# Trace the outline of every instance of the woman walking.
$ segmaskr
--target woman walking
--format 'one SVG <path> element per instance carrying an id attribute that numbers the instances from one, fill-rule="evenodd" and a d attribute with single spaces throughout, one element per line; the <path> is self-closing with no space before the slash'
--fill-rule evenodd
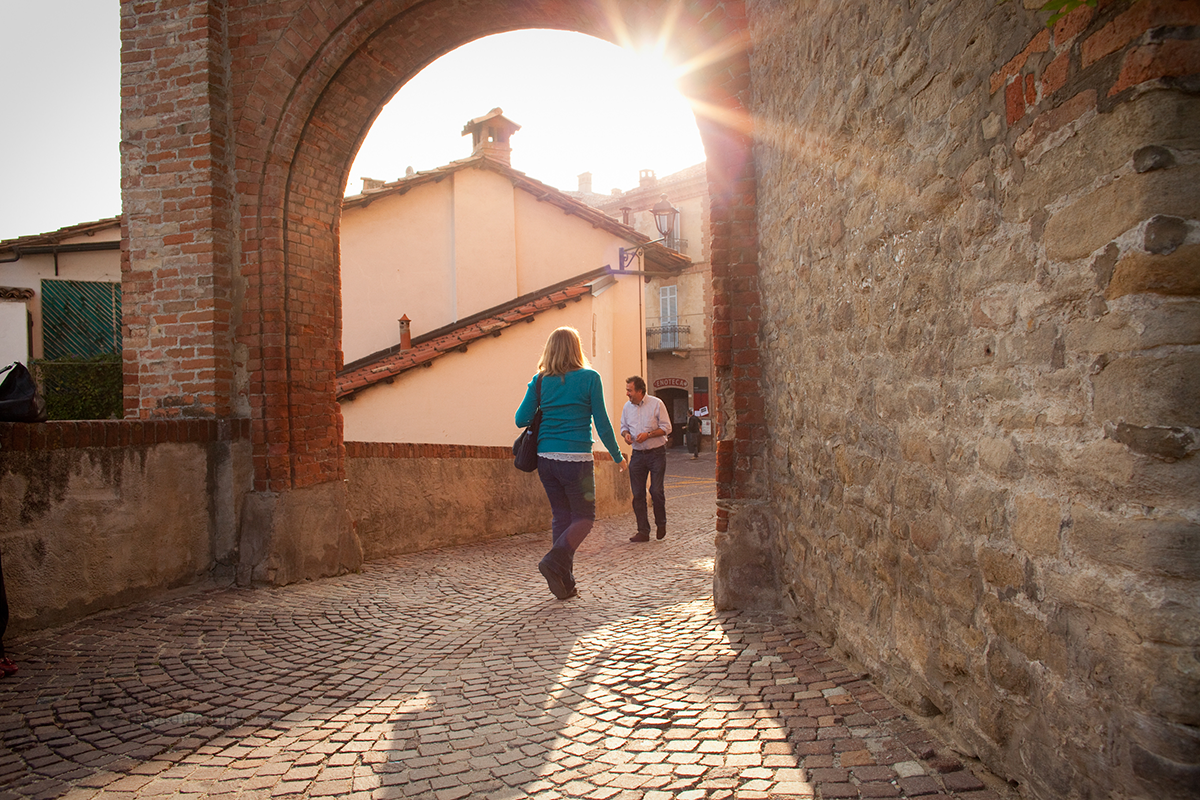
<path id="1" fill-rule="evenodd" d="M 542 413 L 538 439 L 538 474 L 548 497 L 552 512 L 552 548 L 541 560 L 538 566 L 552 593 L 561 601 L 578 594 L 573 573 L 573 555 L 593 527 L 595 516 L 595 490 L 592 427 L 593 421 L 603 443 L 622 473 L 627 470 L 627 462 L 620 450 L 606 408 L 601 376 L 591 369 L 583 352 L 578 332 L 572 327 L 561 327 L 550 333 L 535 374 L 516 413 L 516 426 L 523 428 L 530 424 L 538 407 L 539 382 Z"/>

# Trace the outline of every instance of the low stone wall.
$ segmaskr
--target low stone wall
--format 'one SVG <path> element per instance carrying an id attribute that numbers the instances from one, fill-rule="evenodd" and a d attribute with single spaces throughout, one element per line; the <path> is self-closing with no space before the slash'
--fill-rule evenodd
<path id="1" fill-rule="evenodd" d="M 252 492 L 249 420 L 63 421 L 38 424 L 0 423 L 0 552 L 10 610 L 9 634 L 35 630 L 151 598 L 172 589 L 207 580 L 248 585 L 281 585 L 309 576 L 352 571 L 363 561 L 550 528 L 550 510 L 537 475 L 517 472 L 506 447 L 346 442 L 346 481 L 311 487 L 304 506 L 278 513 L 275 523 L 263 522 L 262 504 L 279 501 L 277 495 Z M 606 454 L 596 454 L 597 514 L 602 517 L 626 512 L 630 506 L 628 482 Z M 311 538 L 348 516 L 340 552 L 326 553 Z"/>
<path id="2" fill-rule="evenodd" d="M 346 470 L 350 510 L 366 561 L 407 553 L 489 540 L 531 531 L 548 530 L 551 524 L 549 505 L 536 473 L 522 473 L 514 468 L 509 448 L 459 445 L 346 442 Z M 631 497 L 628 481 L 606 454 L 596 453 L 597 516 L 612 516 L 629 510 Z"/>
<path id="3" fill-rule="evenodd" d="M 248 422 L 207 420 L 0 423 L 0 550 L 10 611 L 9 633 L 55 625 L 98 611 L 120 607 L 215 575 L 231 577 L 237 538 L 237 514 L 245 489 L 249 488 L 250 450 Z"/>

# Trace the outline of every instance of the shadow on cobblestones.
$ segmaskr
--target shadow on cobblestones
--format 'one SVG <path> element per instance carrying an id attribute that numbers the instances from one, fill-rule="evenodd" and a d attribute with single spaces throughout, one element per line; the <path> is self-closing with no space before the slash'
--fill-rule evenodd
<path id="1" fill-rule="evenodd" d="M 535 566 L 550 534 L 530 534 L 476 546 L 421 553 L 370 564 L 360 574 L 270 590 L 213 590 L 150 603 L 11 641 L 22 672 L 0 684 L 0 797 L 153 797 L 167 795 L 277 797 L 695 798 L 924 796 L 997 797 L 858 676 L 852 675 L 787 620 L 714 612 L 711 596 L 715 495 L 710 457 L 669 466 L 667 539 L 631 545 L 632 515 L 600 521 L 576 558 L 581 597 L 564 603 L 551 598 Z"/>

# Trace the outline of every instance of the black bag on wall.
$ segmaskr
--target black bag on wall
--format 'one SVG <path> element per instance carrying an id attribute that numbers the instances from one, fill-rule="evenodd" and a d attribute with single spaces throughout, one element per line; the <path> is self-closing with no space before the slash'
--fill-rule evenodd
<path id="1" fill-rule="evenodd" d="M 46 404 L 29 370 L 18 361 L 0 370 L 0 374 L 7 373 L 0 385 L 0 421 L 9 422 L 43 422 L 47 420 Z"/>

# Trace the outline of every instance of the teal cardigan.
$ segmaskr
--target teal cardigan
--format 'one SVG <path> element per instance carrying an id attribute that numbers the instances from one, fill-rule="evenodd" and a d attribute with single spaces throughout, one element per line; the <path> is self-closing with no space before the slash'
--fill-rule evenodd
<path id="1" fill-rule="evenodd" d="M 624 457 L 619 448 L 606 408 L 601 376 L 592 369 L 582 368 L 560 376 L 545 376 L 542 381 L 541 394 L 542 419 L 539 430 L 538 452 L 591 453 L 593 441 L 591 430 L 593 420 L 596 430 L 614 462 L 620 463 Z M 536 373 L 528 385 L 526 394 L 515 416 L 516 425 L 521 428 L 528 426 L 537 407 Z"/>

